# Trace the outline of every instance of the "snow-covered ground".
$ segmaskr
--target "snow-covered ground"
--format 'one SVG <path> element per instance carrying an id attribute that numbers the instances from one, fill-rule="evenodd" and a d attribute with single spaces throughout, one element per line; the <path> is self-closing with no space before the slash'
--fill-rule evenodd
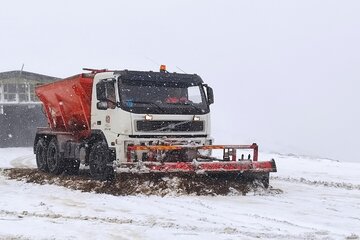
<path id="1" fill-rule="evenodd" d="M 76 191 L 53 185 L 40 185 L 7 179 L 0 173 L 0 239 L 167 239 L 319 239 L 359 239 L 360 233 L 360 163 L 341 162 L 325 159 L 314 159 L 306 157 L 288 156 L 277 154 L 260 153 L 260 159 L 275 158 L 279 172 L 272 174 L 271 187 L 283 190 L 280 194 L 259 194 L 251 193 L 245 196 L 168 196 L 164 197 L 154 196 L 116 196 Z M 0 168 L 35 167 L 35 159 L 30 148 L 8 148 L 0 150 Z"/>

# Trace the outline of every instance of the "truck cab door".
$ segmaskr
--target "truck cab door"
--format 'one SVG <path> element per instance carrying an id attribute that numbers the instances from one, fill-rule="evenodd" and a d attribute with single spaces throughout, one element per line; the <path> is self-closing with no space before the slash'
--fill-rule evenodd
<path id="1" fill-rule="evenodd" d="M 96 108 L 100 111 L 96 111 L 96 129 L 100 129 L 104 132 L 105 136 L 111 133 L 112 129 L 112 119 L 118 103 L 117 101 L 116 94 L 115 79 L 112 78 L 108 79 L 103 79 L 99 81 L 96 85 Z"/>

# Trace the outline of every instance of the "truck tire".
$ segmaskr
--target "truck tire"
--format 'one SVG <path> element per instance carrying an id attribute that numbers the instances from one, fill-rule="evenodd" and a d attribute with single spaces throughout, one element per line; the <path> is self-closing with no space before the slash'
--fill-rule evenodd
<path id="1" fill-rule="evenodd" d="M 48 172 L 47 159 L 47 150 L 46 141 L 42 138 L 41 138 L 37 141 L 36 148 L 36 153 L 35 151 L 36 157 L 36 161 L 37 167 L 40 171 L 47 172 Z"/>
<path id="2" fill-rule="evenodd" d="M 112 180 L 114 177 L 114 170 L 112 166 L 109 166 L 110 161 L 109 160 L 110 156 L 108 147 L 103 143 L 101 142 L 97 142 L 92 145 L 89 156 L 89 161 L 90 173 L 93 178 L 101 181 Z"/>
<path id="3" fill-rule="evenodd" d="M 49 172 L 57 175 L 61 174 L 64 170 L 64 162 L 63 158 L 60 153 L 58 145 L 58 142 L 56 138 L 53 138 L 50 142 L 47 149 L 47 164 Z"/>

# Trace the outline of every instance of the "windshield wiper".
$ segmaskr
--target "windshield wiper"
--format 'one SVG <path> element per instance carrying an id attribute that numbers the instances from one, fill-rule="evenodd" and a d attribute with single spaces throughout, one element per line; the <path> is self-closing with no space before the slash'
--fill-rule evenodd
<path id="1" fill-rule="evenodd" d="M 141 101 L 132 101 L 128 100 L 130 101 L 126 101 L 124 102 L 135 103 L 146 104 L 150 104 L 155 106 L 162 112 L 164 112 L 164 109 L 162 108 L 157 104 L 153 102 Z"/>
<path id="2" fill-rule="evenodd" d="M 203 109 L 194 105 L 194 104 L 190 102 L 187 102 L 183 104 L 190 106 L 199 111 L 203 112 Z"/>
<path id="3" fill-rule="evenodd" d="M 202 112 L 204 110 L 201 108 L 196 106 L 191 102 L 180 102 L 176 103 L 169 103 L 167 104 L 176 105 L 181 105 L 190 106 L 195 109 Z"/>

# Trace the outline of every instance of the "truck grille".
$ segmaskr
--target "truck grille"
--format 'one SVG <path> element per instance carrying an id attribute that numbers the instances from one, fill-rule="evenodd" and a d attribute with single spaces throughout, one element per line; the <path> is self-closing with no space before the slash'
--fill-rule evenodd
<path id="1" fill-rule="evenodd" d="M 196 132 L 203 131 L 204 129 L 204 122 L 202 121 L 137 121 L 136 123 L 137 131 L 152 132 Z"/>

